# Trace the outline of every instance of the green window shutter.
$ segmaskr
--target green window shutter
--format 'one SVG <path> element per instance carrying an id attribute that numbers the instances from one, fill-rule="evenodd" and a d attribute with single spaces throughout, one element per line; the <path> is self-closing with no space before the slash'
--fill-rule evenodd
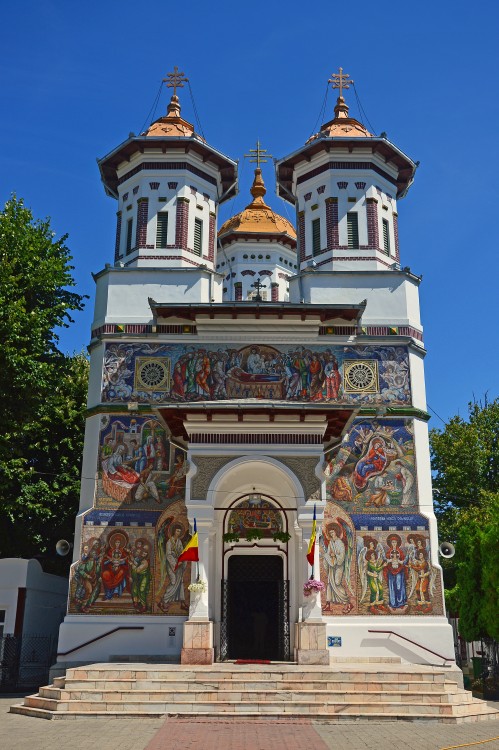
<path id="1" fill-rule="evenodd" d="M 384 252 L 388 255 L 390 254 L 390 241 L 389 228 L 389 224 L 388 220 L 384 219 L 382 220 L 383 234 L 383 248 Z"/>
<path id="2" fill-rule="evenodd" d="M 168 219 L 168 212 L 158 212 L 157 217 L 156 248 L 167 248 Z"/>
<path id="3" fill-rule="evenodd" d="M 314 256 L 320 254 L 321 250 L 320 222 L 320 218 L 312 220 L 312 251 Z"/>
<path id="4" fill-rule="evenodd" d="M 194 253 L 200 256 L 202 255 L 202 250 L 203 228 L 203 224 L 202 220 L 196 218 L 194 225 Z"/>
<path id="5" fill-rule="evenodd" d="M 129 219 L 127 222 L 126 248 L 126 254 L 130 254 L 132 248 L 133 226 L 133 219 Z"/>
<path id="6" fill-rule="evenodd" d="M 347 212 L 347 226 L 348 244 L 348 248 L 354 249 L 358 249 L 359 245 L 358 217 L 357 212 Z"/>

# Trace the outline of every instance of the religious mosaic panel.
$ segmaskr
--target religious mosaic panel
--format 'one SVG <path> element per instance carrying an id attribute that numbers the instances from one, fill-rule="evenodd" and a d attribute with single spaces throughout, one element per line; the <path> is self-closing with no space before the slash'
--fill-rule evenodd
<path id="1" fill-rule="evenodd" d="M 185 499 L 185 488 L 187 469 L 186 453 L 179 448 L 170 444 L 164 427 L 154 415 L 102 415 L 99 443 L 99 465 L 95 504 L 97 508 L 115 509 L 125 507 L 140 508 L 146 510 L 156 510 L 166 507 L 176 501 Z"/>
<path id="2" fill-rule="evenodd" d="M 258 535 L 258 538 L 271 538 L 277 533 L 281 533 L 285 531 L 282 512 L 273 505 L 270 501 L 258 494 L 249 496 L 236 505 L 236 507 L 229 512 L 227 522 L 227 531 L 232 534 L 235 534 L 242 539 Z"/>
<path id="3" fill-rule="evenodd" d="M 385 419 L 375 420 L 358 420 L 354 422 L 339 449 L 335 449 L 326 455 L 326 495 L 327 499 L 339 504 L 350 512 L 370 512 L 377 513 L 381 510 L 392 512 L 403 512 L 410 508 L 416 507 L 418 502 L 415 454 L 413 432 L 413 419 Z"/>
<path id="4" fill-rule="evenodd" d="M 176 501 L 170 505 L 167 512 L 145 512 L 141 510 L 121 510 L 115 511 L 94 509 L 87 512 L 83 517 L 82 540 L 79 560 L 71 568 L 68 612 L 101 615 L 106 614 L 156 614 L 185 615 L 188 611 L 189 601 L 190 563 L 181 562 L 177 567 L 178 558 L 190 536 L 184 501 Z"/>
<path id="5" fill-rule="evenodd" d="M 194 346 L 186 344 L 107 343 L 103 368 L 102 402 L 119 403 L 131 401 L 150 403 L 209 401 L 256 398 L 275 401 L 324 402 L 342 404 L 411 404 L 411 395 L 407 346 L 358 347 L 348 346 L 275 346 L 256 344 L 241 347 L 236 344 Z"/>
<path id="6" fill-rule="evenodd" d="M 187 464 L 185 451 L 171 444 L 164 426 L 154 415 L 126 414 L 101 415 L 98 464 L 94 508 L 84 513 L 80 557 L 71 570 L 69 604 L 69 613 L 99 614 L 158 614 L 185 615 L 188 610 L 188 585 L 190 581 L 190 564 L 181 563 L 176 569 L 177 559 L 189 537 L 185 500 Z"/>
<path id="7" fill-rule="evenodd" d="M 322 610 L 324 615 L 442 615 L 444 611 L 440 569 L 431 564 L 428 518 L 418 514 L 347 514 L 341 506 L 327 502 L 319 543 L 320 547 L 320 577 L 325 586 L 322 596 Z"/>

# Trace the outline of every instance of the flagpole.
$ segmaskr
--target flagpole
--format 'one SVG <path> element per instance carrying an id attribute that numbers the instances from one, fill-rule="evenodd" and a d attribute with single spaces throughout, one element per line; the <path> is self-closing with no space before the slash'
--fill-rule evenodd
<path id="1" fill-rule="evenodd" d="M 197 578 L 198 582 L 200 578 L 199 569 L 199 555 L 198 553 L 198 558 L 196 562 Z M 197 532 L 197 527 L 196 518 L 194 518 L 194 534 L 198 533 Z"/>
<path id="2" fill-rule="evenodd" d="M 315 548 L 316 544 L 316 504 L 314 504 L 314 509 L 312 529 L 311 536 L 309 542 L 309 546 L 307 554 L 307 559 L 311 567 L 311 571 L 310 580 L 314 579 Z"/>

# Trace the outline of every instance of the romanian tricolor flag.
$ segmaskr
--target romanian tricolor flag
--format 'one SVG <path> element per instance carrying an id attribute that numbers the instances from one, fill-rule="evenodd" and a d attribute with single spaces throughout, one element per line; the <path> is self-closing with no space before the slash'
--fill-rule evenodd
<path id="1" fill-rule="evenodd" d="M 306 557 L 310 565 L 313 567 L 314 563 L 314 559 L 316 536 L 316 507 L 314 503 L 314 511 L 312 529 L 312 533 L 310 539 L 307 553 Z"/>
<path id="2" fill-rule="evenodd" d="M 188 541 L 179 557 L 175 566 L 174 570 L 176 570 L 180 563 L 184 561 L 195 562 L 199 561 L 199 555 L 198 536 L 197 532 L 196 519 L 194 519 L 194 533 L 189 541 Z"/>

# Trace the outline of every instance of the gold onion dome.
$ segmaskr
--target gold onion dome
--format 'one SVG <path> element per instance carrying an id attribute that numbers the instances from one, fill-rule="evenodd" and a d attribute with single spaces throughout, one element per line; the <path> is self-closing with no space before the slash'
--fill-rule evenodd
<path id="1" fill-rule="evenodd" d="M 286 235 L 296 242 L 296 230 L 289 221 L 272 210 L 264 201 L 266 190 L 262 176 L 261 169 L 257 168 L 252 186 L 250 191 L 254 200 L 241 212 L 227 220 L 219 230 L 219 238 L 231 234 Z"/>
<path id="2" fill-rule="evenodd" d="M 355 83 L 348 74 L 343 73 L 343 68 L 340 67 L 338 73 L 333 73 L 328 82 L 332 84 L 332 89 L 339 89 L 339 94 L 334 111 L 335 115 L 334 119 L 324 124 L 321 128 L 319 132 L 311 136 L 306 142 L 307 144 L 316 139 L 326 137 L 331 138 L 336 137 L 341 138 L 374 137 L 360 122 L 353 118 L 349 117 L 349 109 L 343 96 L 343 90 L 348 89 Z"/>
<path id="3" fill-rule="evenodd" d="M 340 96 L 334 109 L 335 115 L 334 119 L 322 125 L 320 131 L 309 138 L 305 143 L 309 143 L 317 138 L 326 137 L 339 137 L 344 138 L 367 137 L 374 137 L 360 122 L 353 118 L 349 117 L 349 109 L 344 98 Z"/>
<path id="4" fill-rule="evenodd" d="M 190 137 L 194 135 L 201 137 L 195 133 L 193 125 L 185 120 L 180 115 L 181 109 L 178 96 L 174 93 L 167 108 L 167 114 L 152 123 L 142 135 L 153 137 Z"/>

